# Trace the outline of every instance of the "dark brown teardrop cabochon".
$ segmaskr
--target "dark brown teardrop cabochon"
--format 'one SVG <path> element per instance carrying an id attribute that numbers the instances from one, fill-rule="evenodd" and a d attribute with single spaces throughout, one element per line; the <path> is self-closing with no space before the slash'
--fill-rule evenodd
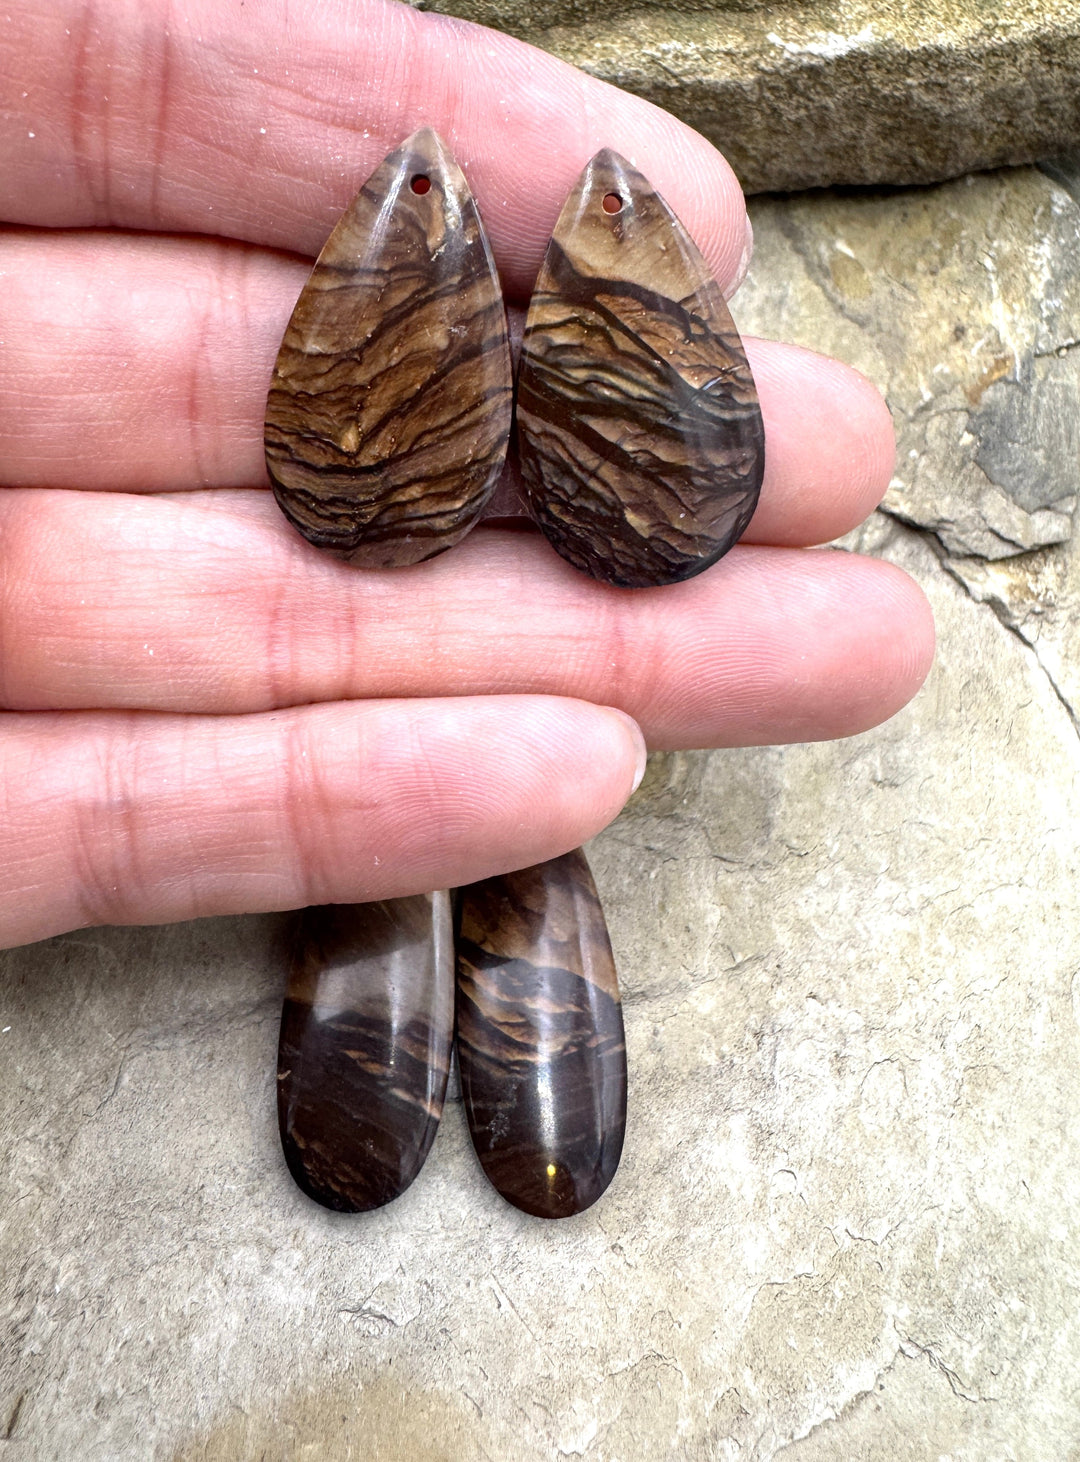
<path id="1" fill-rule="evenodd" d="M 484 881 L 462 889 L 457 950 L 457 1046 L 463 1100 L 473 1142 L 487 1178 L 504 1198 L 529 1214 L 550 1219 L 572 1216 L 591 1206 L 607 1188 L 619 1163 L 625 1130 L 627 1075 L 621 1003 L 606 922 L 584 854 L 579 850 L 537 866 Z"/>
<path id="2" fill-rule="evenodd" d="M 337 1211 L 360 1212 L 381 1206 L 400 1195 L 416 1177 L 430 1149 L 442 1113 L 453 1031 L 453 936 L 449 895 L 442 892 L 374 903 L 309 908 L 297 918 L 279 1040 L 278 1079 L 278 1122 L 286 1161 L 297 1184 L 318 1203 Z"/>
<path id="3" fill-rule="evenodd" d="M 611 150 L 603 150 L 588 164 L 560 215 L 534 290 L 525 329 L 517 396 L 518 439 L 529 510 L 555 549 L 574 566 L 606 583 L 635 588 L 677 582 L 701 572 L 724 554 L 746 529 L 756 504 L 764 470 L 764 433 L 753 376 L 719 286 L 681 223 L 640 172 Z"/>
<path id="4" fill-rule="evenodd" d="M 471 192 L 459 167 L 435 132 L 424 128 L 389 155 L 360 191 L 331 234 L 296 304 L 278 355 L 266 408 L 265 445 L 268 473 L 284 514 L 309 541 L 365 568 L 414 564 L 449 549 L 476 523 L 503 467 L 512 423 L 512 371 L 504 305 L 493 260 Z"/>

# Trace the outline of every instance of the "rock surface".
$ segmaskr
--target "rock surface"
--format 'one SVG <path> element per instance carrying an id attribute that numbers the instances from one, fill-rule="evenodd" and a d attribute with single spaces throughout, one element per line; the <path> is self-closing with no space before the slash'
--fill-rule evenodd
<path id="1" fill-rule="evenodd" d="M 623 1162 L 607 1195 L 584 1215 L 551 1226 L 505 1206 L 481 1176 L 455 1099 L 418 1181 L 390 1209 L 354 1218 L 318 1210 L 288 1180 L 274 1126 L 274 1057 L 283 980 L 276 918 L 214 920 L 162 929 L 82 931 L 0 957 L 0 1434 L 12 1459 L 371 1459 L 375 1462 L 679 1458 L 681 1462 L 940 1462 L 1076 1457 L 1080 1441 L 1074 1381 L 1080 1361 L 1080 1121 L 1076 1074 L 1080 1048 L 1080 745 L 1073 708 L 1080 693 L 1080 553 L 1075 540 L 1008 558 L 949 557 L 935 533 L 879 513 L 849 544 L 903 563 L 926 586 L 937 616 L 941 651 L 925 691 L 887 726 L 843 743 L 656 757 L 630 809 L 589 849 L 620 965 L 630 1072 L 630 1111 Z M 823 286 L 773 293 L 765 263 L 824 248 L 837 220 L 858 263 L 863 211 L 901 259 L 906 229 L 927 238 L 913 195 L 891 199 L 797 201 L 758 209 L 759 265 L 735 318 L 783 333 L 883 351 L 875 322 L 836 312 Z M 1031 200 L 1035 179 L 1027 172 L 971 185 L 971 225 L 955 212 L 954 250 L 988 244 L 978 189 L 999 188 L 997 219 Z M 1057 203 L 1038 215 L 1052 255 Z"/>
<path id="2" fill-rule="evenodd" d="M 864 371 L 886 393 L 898 432 L 897 466 L 886 504 L 889 512 L 932 531 L 948 553 L 997 559 L 1068 539 L 1080 483 L 1080 210 L 1067 193 L 1036 168 L 967 177 L 935 188 L 854 197 L 823 193 L 789 200 L 757 200 L 751 210 L 758 239 L 748 285 L 732 305 L 741 332 L 774 334 L 843 359 Z"/>
<path id="3" fill-rule="evenodd" d="M 1034 161 L 1080 143 L 1080 0 L 1005 0 L 992 6 L 963 0 L 927 0 L 915 6 L 902 0 L 692 0 L 659 0 L 614 8 L 600 0 L 561 0 L 537 6 L 533 0 L 417 0 L 421 8 L 451 13 L 508 31 L 674 112 L 709 137 L 727 155 L 748 191 L 787 190 L 840 183 L 925 183 L 979 169 Z"/>

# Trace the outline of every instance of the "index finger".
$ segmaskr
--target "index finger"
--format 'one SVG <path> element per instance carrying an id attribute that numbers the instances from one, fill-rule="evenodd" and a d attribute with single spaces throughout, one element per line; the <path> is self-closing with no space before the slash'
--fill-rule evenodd
<path id="1" fill-rule="evenodd" d="M 736 281 L 747 249 L 743 196 L 728 165 L 709 143 L 674 117 L 509 37 L 456 19 L 418 12 L 392 0 L 262 0 L 256 5 L 189 0 L 181 7 L 164 0 L 53 0 L 9 0 L 0 16 L 0 216 L 11 222 L 58 227 L 97 225 L 221 235 L 315 255 L 346 204 L 385 154 L 420 125 L 431 125 L 447 139 L 477 196 L 509 295 L 527 294 L 561 205 L 586 160 L 608 145 L 633 160 L 681 217 L 726 289 Z"/>

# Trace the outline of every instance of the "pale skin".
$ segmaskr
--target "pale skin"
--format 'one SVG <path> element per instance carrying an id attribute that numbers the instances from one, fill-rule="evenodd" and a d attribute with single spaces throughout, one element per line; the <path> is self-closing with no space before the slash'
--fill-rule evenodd
<path id="1" fill-rule="evenodd" d="M 813 547 L 853 528 L 879 502 L 894 452 L 888 413 L 873 387 L 846 366 L 783 344 L 747 341 L 767 429 L 767 471 L 759 508 L 744 542 L 710 571 L 680 586 L 641 591 L 606 589 L 568 568 L 536 534 L 484 524 L 451 553 L 412 569 L 373 573 L 353 569 L 311 549 L 283 521 L 268 490 L 260 445 L 265 394 L 277 347 L 308 267 L 341 210 L 384 155 L 421 124 L 435 126 L 467 169 L 512 306 L 524 305 L 558 209 L 585 160 L 603 145 L 629 155 L 681 217 L 729 292 L 749 257 L 744 202 L 728 166 L 709 144 L 672 118 L 505 37 L 381 0 L 10 0 L 0 19 L 0 187 L 0 559 L 0 944 L 11 946 L 91 923 L 141 923 L 371 899 L 459 884 L 556 855 L 598 833 L 629 798 L 646 744 L 669 750 L 850 736 L 894 714 L 920 686 L 932 658 L 933 624 L 919 587 L 891 565 Z"/>

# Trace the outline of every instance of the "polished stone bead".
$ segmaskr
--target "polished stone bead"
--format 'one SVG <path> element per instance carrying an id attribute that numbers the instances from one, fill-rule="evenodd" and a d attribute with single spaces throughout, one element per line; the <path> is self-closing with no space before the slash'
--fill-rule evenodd
<path id="1" fill-rule="evenodd" d="M 388 157 L 360 191 L 331 234 L 296 305 L 278 355 L 265 413 L 266 464 L 279 506 L 308 541 L 366 568 L 414 564 L 450 548 L 476 523 L 500 475 L 512 425 L 512 372 L 505 312 L 494 262 L 465 176 L 435 132 L 423 128 Z"/>
<path id="2" fill-rule="evenodd" d="M 441 893 L 363 904 L 305 909 L 296 924 L 279 1040 L 278 1115 L 284 1153 L 293 1178 L 312 1199 L 335 1211 L 360 1212 L 381 1206 L 400 1195 L 416 1177 L 430 1149 L 442 1113 L 453 1030 L 453 939 L 449 895 Z"/>
<path id="3" fill-rule="evenodd" d="M 560 215 L 533 294 L 525 329 L 518 386 L 517 415 L 519 450 L 530 514 L 559 553 L 578 568 L 609 584 L 636 587 L 673 583 L 698 574 L 722 556 L 745 530 L 756 505 L 764 468 L 764 433 L 757 395 L 745 352 L 716 280 L 684 227 L 639 171 L 609 149 L 590 161 Z"/>
<path id="4" fill-rule="evenodd" d="M 579 850 L 541 865 L 480 882 L 462 890 L 457 947 L 457 1046 L 463 1099 L 473 1142 L 486 1175 L 503 1197 L 529 1214 L 552 1219 L 577 1214 L 599 1199 L 615 1173 L 623 1146 L 626 1100 L 626 1061 L 621 1006 L 613 958 L 603 913 L 584 854 Z"/>

